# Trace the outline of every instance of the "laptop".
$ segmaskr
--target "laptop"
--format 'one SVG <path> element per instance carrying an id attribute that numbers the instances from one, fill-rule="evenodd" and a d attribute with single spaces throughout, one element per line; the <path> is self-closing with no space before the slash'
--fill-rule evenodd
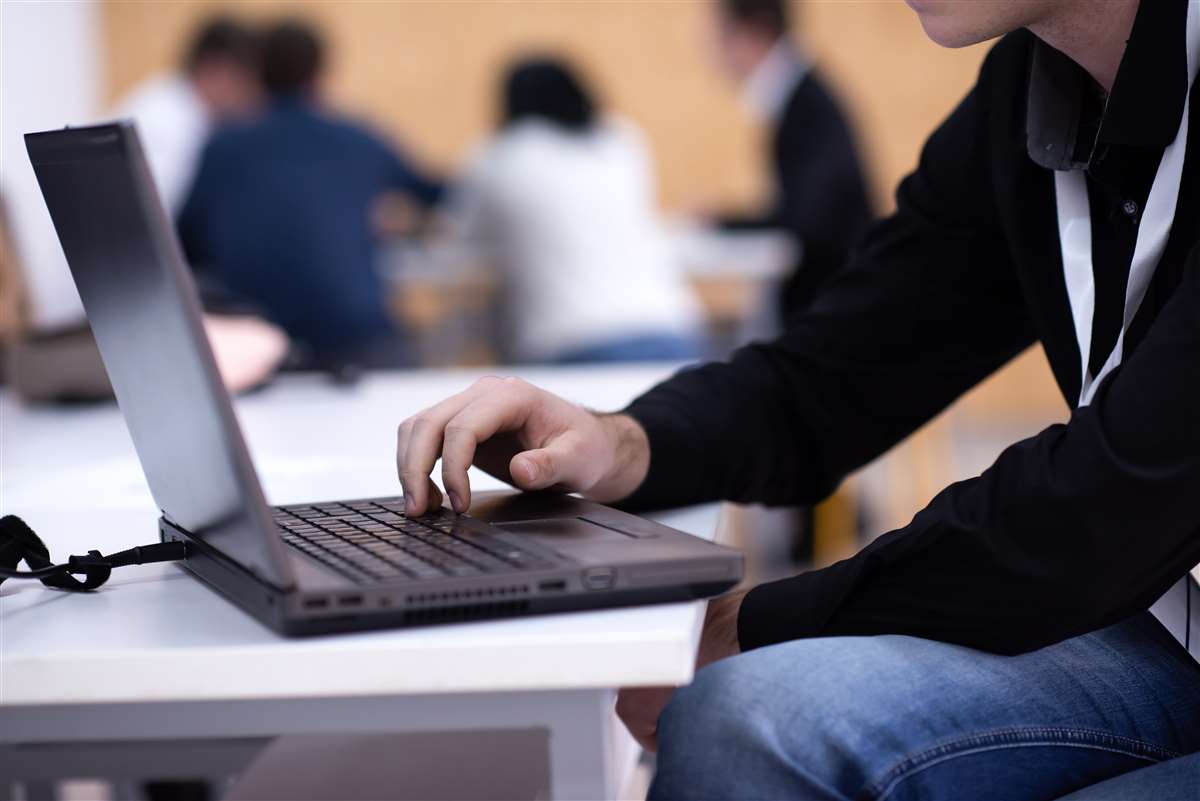
<path id="1" fill-rule="evenodd" d="M 207 342 L 195 287 L 150 174 L 134 126 L 125 122 L 25 135 L 31 161 L 156 505 L 160 509 L 159 537 L 188 544 L 183 567 L 263 623 L 285 635 L 303 635 L 696 599 L 721 593 L 741 580 L 743 564 L 738 552 L 621 511 L 562 494 L 481 493 L 469 516 L 445 510 L 419 517 L 406 517 L 401 497 L 321 501 L 277 507 L 268 506 Z"/>

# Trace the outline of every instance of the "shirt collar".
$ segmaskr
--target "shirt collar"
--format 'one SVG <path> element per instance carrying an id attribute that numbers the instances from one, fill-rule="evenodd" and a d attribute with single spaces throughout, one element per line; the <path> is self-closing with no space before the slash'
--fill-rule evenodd
<path id="1" fill-rule="evenodd" d="M 1162 149 L 1174 140 L 1180 123 L 1187 89 L 1186 48 L 1186 17 L 1188 0 L 1142 0 L 1110 95 L 1105 99 L 1090 76 L 1071 59 L 1038 39 L 1035 43 L 1031 66 L 1026 122 L 1027 147 L 1030 158 L 1039 165 L 1056 171 L 1086 168 L 1097 143 Z"/>
<path id="2" fill-rule="evenodd" d="M 810 69 L 810 62 L 799 49 L 782 36 L 764 56 L 745 81 L 742 92 L 743 103 L 759 118 L 770 121 L 776 120 L 781 115 L 792 92 Z"/>

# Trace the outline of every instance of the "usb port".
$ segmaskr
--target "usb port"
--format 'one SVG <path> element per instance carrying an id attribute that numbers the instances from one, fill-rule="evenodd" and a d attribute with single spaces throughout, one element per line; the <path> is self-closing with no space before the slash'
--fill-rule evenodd
<path id="1" fill-rule="evenodd" d="M 592 590 L 602 590 L 610 588 L 613 584 L 615 579 L 615 570 L 612 568 L 594 568 L 584 571 L 582 577 L 583 583 L 586 588 Z"/>
<path id="2" fill-rule="evenodd" d="M 303 600 L 303 606 L 307 609 L 320 609 L 328 607 L 329 603 L 329 599 L 325 597 L 313 597 Z"/>
<path id="3" fill-rule="evenodd" d="M 347 607 L 352 606 L 360 606 L 363 602 L 363 596 L 355 594 L 357 595 L 346 595 L 338 597 L 337 602 L 339 606 Z"/>
<path id="4" fill-rule="evenodd" d="M 553 592 L 564 591 L 567 585 L 565 580 L 550 580 L 539 583 L 538 587 L 540 591 L 547 592 Z"/>

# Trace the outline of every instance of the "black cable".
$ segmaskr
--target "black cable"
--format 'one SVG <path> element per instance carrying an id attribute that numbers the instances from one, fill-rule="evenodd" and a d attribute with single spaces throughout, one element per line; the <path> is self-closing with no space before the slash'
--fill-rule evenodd
<path id="1" fill-rule="evenodd" d="M 40 579 L 51 576 L 57 575 L 66 571 L 67 565 L 55 565 L 45 568 L 28 571 L 22 571 L 0 567 L 0 577 L 18 579 Z"/>
<path id="2" fill-rule="evenodd" d="M 21 571 L 0 567 L 0 576 L 7 578 L 39 579 L 63 573 L 74 574 L 86 574 L 90 568 L 105 567 L 110 569 L 129 565 L 181 560 L 187 557 L 186 547 L 183 542 L 167 542 L 140 546 L 106 556 L 71 556 L 67 563 L 26 571 Z"/>
<path id="3" fill-rule="evenodd" d="M 0 582 L 9 579 L 36 579 L 51 587 L 74 591 L 94 590 L 108 580 L 113 569 L 129 565 L 181 560 L 187 557 L 187 546 L 181 542 L 164 542 L 135 547 L 106 556 L 94 550 L 84 555 L 72 555 L 66 563 L 54 565 L 50 562 L 48 549 L 39 537 L 18 517 L 11 515 L 0 518 Z M 23 571 L 15 568 L 22 559 L 31 569 Z M 78 575 L 84 576 L 82 580 L 74 577 Z"/>

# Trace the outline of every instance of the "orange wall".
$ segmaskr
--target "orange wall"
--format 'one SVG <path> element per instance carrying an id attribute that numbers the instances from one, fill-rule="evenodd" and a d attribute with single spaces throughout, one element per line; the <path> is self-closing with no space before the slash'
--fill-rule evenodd
<path id="1" fill-rule="evenodd" d="M 664 204 L 674 207 L 751 201 L 762 191 L 763 177 L 756 151 L 760 134 L 739 107 L 736 94 L 704 54 L 710 7 L 704 0 L 529 0 L 525 2 L 282 2 L 267 0 L 235 6 L 213 2 L 152 2 L 109 0 L 104 8 L 108 86 L 114 99 L 151 73 L 169 67 L 192 24 L 215 9 L 230 9 L 254 17 L 290 10 L 322 25 L 335 50 L 329 96 L 341 107 L 368 118 L 431 162 L 448 169 L 459 162 L 471 143 L 487 132 L 494 115 L 493 95 L 499 71 L 509 58 L 526 49 L 550 49 L 576 57 L 613 108 L 639 121 L 647 131 L 658 158 Z M 881 202 L 889 202 L 895 183 L 914 163 L 922 139 L 969 88 L 985 48 L 949 52 L 927 41 L 913 13 L 898 0 L 827 0 L 795 5 L 805 41 L 846 102 L 859 127 Z"/>

